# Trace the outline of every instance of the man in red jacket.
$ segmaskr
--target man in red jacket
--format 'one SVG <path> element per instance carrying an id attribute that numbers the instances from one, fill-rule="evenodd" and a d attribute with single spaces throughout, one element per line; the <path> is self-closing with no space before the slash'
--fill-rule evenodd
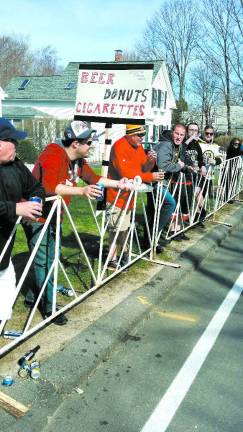
<path id="1" fill-rule="evenodd" d="M 39 157 L 34 167 L 33 172 L 36 179 L 41 180 L 46 192 L 47 196 L 62 195 L 67 205 L 70 203 L 71 196 L 79 196 L 92 199 L 99 197 L 102 193 L 96 183 L 102 183 L 105 187 L 110 186 L 117 188 L 126 188 L 125 183 L 125 179 L 113 180 L 102 177 L 98 175 L 93 171 L 85 160 L 88 155 L 92 139 L 92 135 L 95 131 L 91 129 L 90 124 L 86 122 L 74 121 L 65 129 L 64 138 L 61 145 L 54 143 L 48 144 Z M 55 220 L 50 223 L 41 243 L 34 260 L 35 279 L 37 294 L 39 293 L 47 276 L 53 262 L 55 254 Z M 46 203 L 43 210 L 43 217 L 29 227 L 30 233 L 25 229 L 28 238 L 30 249 L 33 250 L 38 239 L 51 206 Z M 53 271 L 50 277 L 49 277 L 45 293 L 42 297 L 42 302 L 40 310 L 44 318 L 48 317 L 52 315 L 53 294 Z M 66 325 L 67 319 L 64 314 L 59 314 L 54 320 L 55 325 Z M 30 306 L 33 301 L 33 294 L 29 291 L 26 297 L 25 304 Z M 77 186 L 80 177 L 88 184 L 85 186 Z"/>
<path id="2" fill-rule="evenodd" d="M 140 176 L 143 182 L 148 182 L 161 181 L 164 177 L 164 172 L 151 172 L 156 162 L 156 154 L 153 150 L 146 155 L 142 145 L 142 143 L 145 133 L 144 126 L 127 124 L 126 127 L 126 135 L 115 142 L 111 150 L 110 159 L 110 163 L 107 177 L 118 180 L 125 176 L 129 179 L 134 179 L 135 176 Z M 129 191 L 121 191 L 117 200 L 115 207 L 112 212 L 111 219 L 110 242 L 112 243 L 121 219 L 122 215 L 124 219 L 118 237 L 118 244 L 123 247 L 130 224 L 131 210 L 133 207 L 133 200 L 131 200 L 130 204 L 125 216 L 122 211 L 125 209 L 129 195 Z M 117 254 L 117 247 L 115 246 L 110 254 L 111 259 L 108 266 L 113 269 L 118 269 Z M 107 201 L 112 204 L 115 200 L 117 196 L 117 191 L 112 188 L 108 188 L 107 195 Z M 120 264 L 125 265 L 127 260 L 127 247 Z"/>

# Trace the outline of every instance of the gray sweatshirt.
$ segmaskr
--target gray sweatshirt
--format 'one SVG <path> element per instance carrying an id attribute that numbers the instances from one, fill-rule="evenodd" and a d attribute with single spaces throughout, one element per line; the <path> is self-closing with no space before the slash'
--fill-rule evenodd
<path id="1" fill-rule="evenodd" d="M 157 154 L 157 163 L 158 169 L 161 169 L 168 173 L 173 173 L 178 172 L 182 169 L 181 168 L 180 164 L 177 162 L 178 158 L 176 154 L 176 147 L 172 141 L 166 137 L 162 137 L 161 141 L 153 147 Z"/>

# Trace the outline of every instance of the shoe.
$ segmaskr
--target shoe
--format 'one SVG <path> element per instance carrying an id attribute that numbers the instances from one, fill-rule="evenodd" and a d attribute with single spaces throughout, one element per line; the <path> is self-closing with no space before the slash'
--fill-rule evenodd
<path id="1" fill-rule="evenodd" d="M 184 240 L 190 240 L 190 238 L 188 236 L 187 237 L 183 231 L 180 235 L 181 239 Z"/>
<path id="2" fill-rule="evenodd" d="M 162 247 L 166 247 L 167 245 L 171 243 L 171 239 L 167 239 L 163 237 L 161 237 L 159 241 L 159 242 Z"/>
<path id="3" fill-rule="evenodd" d="M 54 324 L 62 326 L 62 325 L 66 325 L 68 321 L 67 317 L 62 313 L 56 317 L 52 320 Z M 43 315 L 42 315 L 44 319 L 45 319 L 51 316 L 52 314 L 52 312 L 48 312 Z"/>
<path id="4" fill-rule="evenodd" d="M 173 238 L 173 240 L 178 241 L 186 240 L 190 240 L 191 239 L 187 236 L 182 232 L 183 233 L 181 233 Z"/>
<path id="5" fill-rule="evenodd" d="M 120 263 L 118 266 L 118 261 L 116 260 L 113 260 L 109 261 L 109 262 L 107 266 L 108 269 L 113 270 L 119 270 L 121 268 Z"/>
<path id="6" fill-rule="evenodd" d="M 114 271 L 118 270 L 117 271 L 121 269 L 121 267 L 125 266 L 126 265 L 128 261 L 127 260 L 123 258 L 124 259 L 121 259 L 120 263 L 118 266 L 118 262 L 117 260 L 113 260 L 108 263 L 107 268 L 110 270 Z M 128 268 L 126 268 L 121 271 L 124 272 L 124 273 L 128 271 Z"/>
<path id="7" fill-rule="evenodd" d="M 199 221 L 202 222 L 204 221 L 207 213 L 207 211 L 203 208 L 201 211 L 200 215 L 199 216 Z"/>
<path id="8" fill-rule="evenodd" d="M 24 301 L 24 306 L 27 308 L 33 308 L 35 303 L 34 301 L 30 301 L 26 299 Z"/>
<path id="9" fill-rule="evenodd" d="M 197 223 L 197 225 L 198 227 L 205 228 L 205 226 L 203 222 L 203 221 L 198 220 L 200 221 Z"/>

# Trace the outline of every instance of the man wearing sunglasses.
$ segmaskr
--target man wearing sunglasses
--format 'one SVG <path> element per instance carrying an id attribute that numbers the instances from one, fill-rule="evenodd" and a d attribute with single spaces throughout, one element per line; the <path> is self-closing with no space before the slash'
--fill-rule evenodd
<path id="1" fill-rule="evenodd" d="M 18 140 L 22 140 L 27 136 L 26 132 L 15 129 L 11 122 L 4 118 L 0 118 L 0 255 L 1 255 L 15 225 L 18 215 L 33 221 L 42 215 L 42 205 L 37 202 L 28 201 L 31 197 L 37 196 L 44 200 L 45 195 L 44 190 L 40 184 L 20 160 L 16 156 L 16 148 L 18 144 Z M 15 297 L 15 273 L 13 265 L 10 258 L 14 243 L 14 235 L 6 251 L 1 258 L 0 265 L 0 321 L 11 318 L 12 307 Z"/>
<path id="2" fill-rule="evenodd" d="M 102 183 L 105 187 L 110 186 L 116 188 L 126 188 L 125 183 L 125 179 L 113 180 L 102 177 L 98 175 L 93 171 L 85 160 L 88 156 L 94 131 L 88 122 L 74 121 L 64 130 L 64 139 L 62 139 L 62 144 L 52 143 L 47 146 L 40 155 L 33 169 L 33 173 L 36 178 L 41 180 L 46 192 L 47 196 L 61 195 L 64 199 L 66 204 L 69 204 L 72 196 L 78 196 L 86 198 L 95 199 L 99 197 L 102 193 L 96 183 Z M 55 252 L 55 217 L 52 224 L 50 224 L 43 238 L 34 260 L 34 267 L 36 283 L 36 291 L 35 296 L 36 298 L 41 289 L 52 264 Z M 45 204 L 43 211 L 43 217 L 29 227 L 25 228 L 29 243 L 30 249 L 33 250 L 50 209 L 50 204 Z M 53 273 L 49 278 L 40 307 L 40 310 L 44 318 L 48 317 L 52 315 L 53 292 Z M 62 325 L 66 324 L 68 320 L 64 314 L 60 314 L 53 320 L 56 325 Z M 27 294 L 25 302 L 26 306 L 31 306 L 34 301 L 33 294 L 30 290 Z M 87 185 L 82 187 L 77 185 L 80 178 L 84 180 Z"/>

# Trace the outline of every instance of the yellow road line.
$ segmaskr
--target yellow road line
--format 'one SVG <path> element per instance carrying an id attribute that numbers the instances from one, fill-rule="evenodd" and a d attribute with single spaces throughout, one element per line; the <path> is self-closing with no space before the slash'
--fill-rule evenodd
<path id="1" fill-rule="evenodd" d="M 154 312 L 159 315 L 159 316 L 164 317 L 171 319 L 183 321 L 192 322 L 197 322 L 197 320 L 196 318 L 189 315 L 184 315 L 173 313 L 166 312 L 162 311 L 151 303 L 148 300 L 145 296 L 139 296 L 137 297 L 140 303 L 146 305 L 151 306 L 153 311 Z"/>

